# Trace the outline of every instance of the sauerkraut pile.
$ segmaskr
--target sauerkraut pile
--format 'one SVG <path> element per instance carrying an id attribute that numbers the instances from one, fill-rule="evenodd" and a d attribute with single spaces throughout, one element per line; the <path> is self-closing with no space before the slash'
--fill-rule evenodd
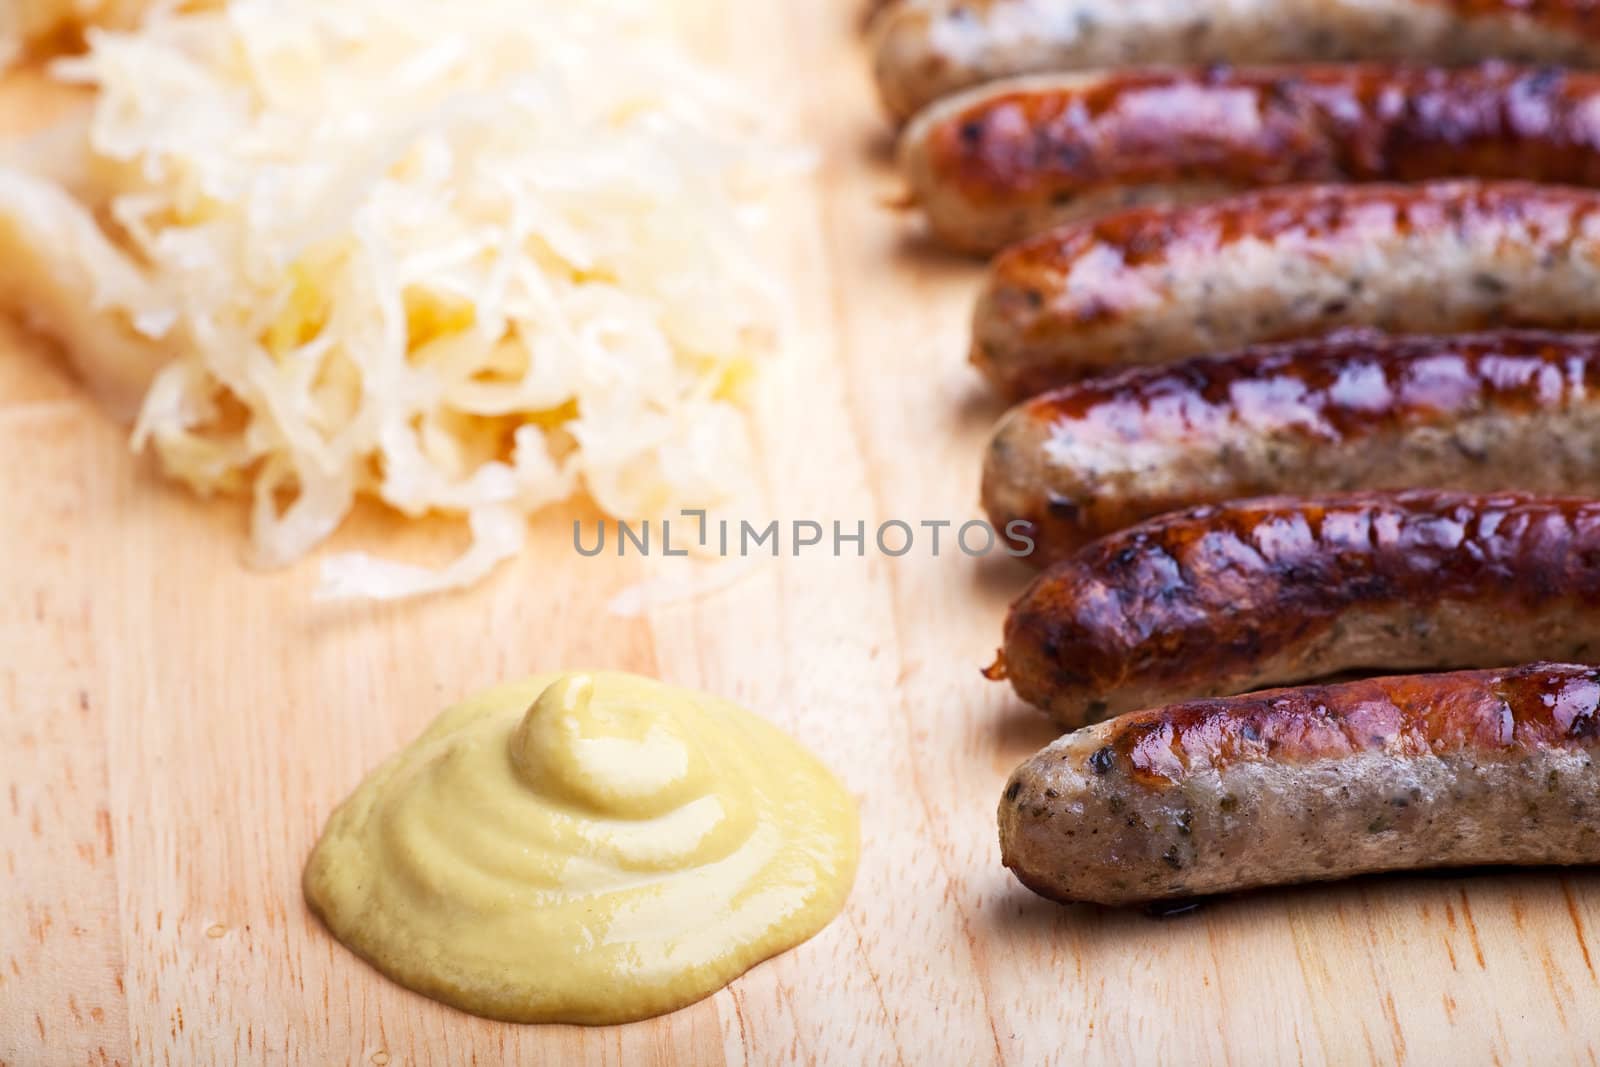
<path id="1" fill-rule="evenodd" d="M 472 547 L 440 570 L 348 554 L 324 561 L 323 596 L 401 597 L 469 584 L 520 549 L 529 512 L 582 491 L 613 516 L 642 517 L 723 497 L 745 474 L 746 432 L 736 399 L 757 360 L 773 351 L 776 299 L 746 223 L 758 196 L 794 161 L 756 126 L 754 104 L 689 57 L 650 16 L 650 0 L 232 0 L 215 11 L 156 10 L 136 32 L 92 33 L 87 54 L 56 63 L 55 75 L 91 88 L 87 114 L 6 155 L 0 170 L 0 290 L 62 344 L 111 401 L 138 396 L 135 444 L 153 451 L 162 469 L 200 492 L 250 492 L 255 553 L 265 566 L 292 562 L 328 537 L 363 496 L 412 517 L 441 512 L 470 522 Z"/>

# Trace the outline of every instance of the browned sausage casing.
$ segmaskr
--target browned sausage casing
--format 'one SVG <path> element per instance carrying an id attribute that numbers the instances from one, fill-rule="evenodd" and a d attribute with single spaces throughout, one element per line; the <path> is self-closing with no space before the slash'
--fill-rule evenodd
<path id="1" fill-rule="evenodd" d="M 1469 70 L 1365 65 L 1297 68 L 1168 68 L 1040 76 L 997 82 L 935 104 L 917 117 L 902 138 L 901 167 L 938 240 L 955 248 L 985 254 L 1048 227 L 1146 203 L 1192 202 L 1262 186 L 1313 182 L 1496 178 L 1600 185 L 1600 74 L 1494 64 Z"/>
<path id="2" fill-rule="evenodd" d="M 1002 859 L 1025 885 L 1052 899 L 1121 905 L 1266 886 L 1334 879 L 1370 872 L 1497 864 L 1592 864 L 1600 861 L 1600 673 L 1589 666 L 1540 664 L 1504 670 L 1375 679 L 1193 702 L 1128 715 L 1061 738 L 1014 771 L 999 807 Z"/>
<path id="3" fill-rule="evenodd" d="M 1266 341 L 1318 335 L 1340 327 L 1367 326 L 1398 333 L 1448 333 L 1503 326 L 1573 329 L 1600 327 L 1600 191 L 1515 182 L 1465 181 L 1413 185 L 1297 186 L 1259 191 L 1211 203 L 1166 209 L 1141 208 L 1047 231 L 997 257 L 975 313 L 973 360 L 1003 391 L 1022 397 L 1119 366 L 1163 363 Z"/>
<path id="4" fill-rule="evenodd" d="M 1279 493 L 1422 487 L 1477 491 L 1515 490 L 1600 495 L 1600 335 L 1508 331 L 1489 334 L 1433 337 L 1351 333 L 1125 372 L 1048 392 L 1018 406 L 1001 421 L 990 443 L 984 469 L 983 501 L 994 528 L 1009 530 L 1021 521 L 1036 546 L 1030 560 L 1040 565 L 1058 561 L 1098 537 L 1160 514 L 1202 504 Z"/>
<path id="5" fill-rule="evenodd" d="M 1345 671 L 1495 666 L 1541 659 L 1586 660 L 1600 652 L 1600 502 L 1575 498 L 1409 491 L 1239 501 L 1164 516 L 1101 539 L 1040 575 L 1011 608 L 1004 634 L 1002 665 L 1018 695 L 1072 728 L 1138 708 L 1324 677 Z"/>
<path id="6" fill-rule="evenodd" d="M 1600 54 L 1600 11 L 1591 0 L 904 0 L 881 15 L 875 27 L 875 69 L 882 102 L 893 117 L 904 118 L 940 97 L 982 82 L 1015 74 L 1171 63 L 1252 64 L 1355 60 L 1404 61 L 1456 65 L 1496 58 L 1593 66 Z"/>

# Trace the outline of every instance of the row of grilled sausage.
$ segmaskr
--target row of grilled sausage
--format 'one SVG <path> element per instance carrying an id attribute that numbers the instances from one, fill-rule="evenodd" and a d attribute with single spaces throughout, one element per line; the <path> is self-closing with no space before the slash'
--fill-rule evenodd
<path id="1" fill-rule="evenodd" d="M 1166 512 L 1093 541 L 1045 570 L 1011 608 L 1000 658 L 990 671 L 1073 732 L 1016 769 L 999 808 L 1003 859 L 1028 886 L 1060 899 L 1122 904 L 1373 871 L 1462 864 L 1600 862 L 1600 669 L 1570 664 L 1600 661 L 1600 501 L 1575 495 L 1429 489 L 1354 491 L 1254 497 Z M 1573 478 L 1565 488 L 1592 486 L 1599 463 L 1595 421 L 1559 447 L 1592 452 L 1586 470 L 1523 452 L 1524 479 L 1496 452 L 1542 409 L 1496 410 L 1492 405 L 1421 428 L 1408 444 L 1445 457 L 1435 481 L 1489 481 L 1495 462 L 1511 483 Z M 1305 689 L 1261 689 L 1332 676 L 1533 662 L 1516 670 L 1356 681 Z M 1375 435 L 1362 428 L 1326 440 L 1332 454 L 1357 455 Z M 1551 421 L 1557 434 L 1580 422 L 1598 401 L 1592 391 Z M 1564 376 L 1545 380 L 1551 395 L 1580 391 Z M 1360 482 L 1365 474 L 1357 461 L 1335 477 Z"/>
<path id="2" fill-rule="evenodd" d="M 990 671 L 1072 731 L 1013 773 L 999 811 L 1003 860 L 1027 886 L 1055 899 L 1124 904 L 1418 866 L 1600 862 L 1600 670 L 1579 664 L 1600 660 L 1600 500 L 1600 420 L 1600 333 L 1600 298 L 1600 73 L 1506 64 L 1506 59 L 1600 67 L 1600 6 L 1568 0 L 898 0 L 877 17 L 879 88 L 902 131 L 901 164 L 936 236 L 958 250 L 1000 252 L 977 304 L 971 357 L 1001 393 L 1022 402 L 1001 421 L 985 458 L 983 503 L 997 529 L 1027 523 L 1045 570 L 1011 608 L 1000 658 Z M 1261 689 L 1331 676 L 1518 663 L 1530 666 Z M 1423 69 L 1374 62 L 1417 57 L 1480 67 Z M 1319 66 L 1152 66 L 1193 62 Z"/>

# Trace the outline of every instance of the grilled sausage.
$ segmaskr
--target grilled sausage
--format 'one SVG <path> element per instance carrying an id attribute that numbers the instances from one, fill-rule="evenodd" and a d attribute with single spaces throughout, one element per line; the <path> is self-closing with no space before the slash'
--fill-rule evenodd
<path id="1" fill-rule="evenodd" d="M 1600 325 L 1600 191 L 1512 182 L 1463 181 L 1401 186 L 1383 184 L 1273 188 L 1198 206 L 1135 209 L 1041 233 L 997 258 L 975 312 L 973 360 L 1002 390 L 1021 397 L 1121 365 L 1162 363 L 1263 341 L 1305 337 L 1348 326 L 1371 326 L 1398 333 L 1443 333 L 1502 326 L 1578 329 Z"/>
<path id="2" fill-rule="evenodd" d="M 1068 729 L 1127 711 L 1199 697 L 1224 695 L 1357 670 L 1399 670 L 1497 666 L 1545 658 L 1584 661 L 1600 653 L 1600 502 L 1573 498 L 1406 491 L 1240 501 L 1167 515 L 1102 539 L 1040 575 L 1009 610 L 1001 659 L 990 675 L 1009 677 L 1019 697 L 1046 710 Z"/>
<path id="3" fill-rule="evenodd" d="M 1333 337 L 1250 349 L 1235 354 L 1131 371 L 1046 393 L 1016 408 L 1001 421 L 990 443 L 983 476 L 983 503 L 995 529 L 1025 529 L 1036 546 L 1030 560 L 1041 566 L 1061 559 L 1098 537 L 1157 515 L 1201 504 L 1280 493 L 1423 487 L 1487 492 L 1513 489 L 1600 495 L 1600 335 L 1509 332 L 1448 337 L 1407 337 L 1351 332 Z"/>
<path id="4" fill-rule="evenodd" d="M 880 17 L 875 38 L 875 72 L 882 101 L 892 117 L 904 118 L 938 98 L 979 83 L 1015 74 L 1171 63 L 1250 64 L 1358 60 L 1421 61 L 1454 66 L 1493 58 L 1592 66 L 1600 56 L 1600 10 L 1589 0 L 1205 0 L 906 0 Z"/>
<path id="5" fill-rule="evenodd" d="M 1336 879 L 1367 872 L 1497 864 L 1590 864 L 1600 862 L 1600 673 L 1590 667 L 1545 663 L 1505 670 L 1373 679 L 1187 703 L 1128 715 L 1063 737 L 1024 763 L 1011 776 L 998 811 L 1002 860 L 1027 887 L 1051 899 L 1121 905 L 1259 887 Z"/>
<path id="6" fill-rule="evenodd" d="M 1045 228 L 1140 204 L 1193 202 L 1255 187 L 1295 183 L 1480 177 L 1600 185 L 1600 74 L 1495 64 L 1469 69 L 1435 69 L 1368 64 L 1301 68 L 1172 68 L 1039 76 L 996 82 L 940 102 L 919 114 L 901 139 L 901 167 L 937 238 L 953 248 L 985 254 Z"/>

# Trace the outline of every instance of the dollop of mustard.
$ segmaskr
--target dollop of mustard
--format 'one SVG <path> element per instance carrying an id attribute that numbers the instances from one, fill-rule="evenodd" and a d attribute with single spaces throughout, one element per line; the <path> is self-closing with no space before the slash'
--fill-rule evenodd
<path id="1" fill-rule="evenodd" d="M 708 996 L 757 963 L 812 937 L 840 911 L 853 879 L 859 844 L 858 816 L 850 796 L 820 762 L 770 723 L 726 701 L 621 672 L 547 675 L 493 689 L 445 712 L 415 743 L 374 772 L 332 816 L 304 874 L 307 902 L 337 938 L 402 985 L 476 1014 L 516 1022 L 620 1023 L 662 1014 Z"/>

